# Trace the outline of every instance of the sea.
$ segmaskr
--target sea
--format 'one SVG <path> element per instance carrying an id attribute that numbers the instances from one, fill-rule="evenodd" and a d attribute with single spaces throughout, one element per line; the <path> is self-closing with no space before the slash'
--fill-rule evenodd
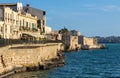
<path id="1" fill-rule="evenodd" d="M 44 70 L 28 72 L 24 72 L 15 74 L 7 77 L 8 78 L 120 78 L 120 44 L 105 44 L 107 48 L 105 49 L 101 49 L 87 50 L 83 50 L 71 52 L 65 52 L 65 65 L 61 67 L 51 68 L 53 69 L 48 70 Z"/>

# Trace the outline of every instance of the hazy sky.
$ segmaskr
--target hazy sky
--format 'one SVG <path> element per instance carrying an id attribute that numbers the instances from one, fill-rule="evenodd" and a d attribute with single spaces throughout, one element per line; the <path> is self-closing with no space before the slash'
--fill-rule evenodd
<path id="1" fill-rule="evenodd" d="M 47 13 L 47 25 L 52 27 L 55 30 L 61 29 L 61 28 L 65 27 L 71 30 L 74 29 L 79 30 L 83 35 L 88 36 L 107 36 L 120 35 L 120 0 L 0 0 L 1 3 L 11 3 L 22 2 L 25 6 L 27 2 L 28 3 L 33 7 L 41 9 L 46 11 Z"/>

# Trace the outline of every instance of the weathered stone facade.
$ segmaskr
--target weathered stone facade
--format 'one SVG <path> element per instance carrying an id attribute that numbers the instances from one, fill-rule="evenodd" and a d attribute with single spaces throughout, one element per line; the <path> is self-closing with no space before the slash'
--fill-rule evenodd
<path id="1" fill-rule="evenodd" d="M 73 36 L 69 35 L 67 36 L 63 36 L 62 39 L 63 43 L 65 46 L 65 50 L 76 50 L 81 48 L 81 45 L 78 44 L 78 36 Z"/>
<path id="2" fill-rule="evenodd" d="M 31 44 L 30 46 L 30 44 L 26 45 L 27 44 L 23 45 L 25 44 L 21 45 L 14 45 L 2 48 L 1 47 L 0 56 L 1 56 L 0 59 L 0 70 L 1 68 L 0 74 L 1 74 L 8 70 L 11 70 L 12 68 L 25 67 L 38 66 L 39 68 L 39 65 L 43 65 L 48 64 L 44 61 L 48 61 L 52 59 L 56 59 L 60 60 L 61 59 L 58 54 L 59 54 L 60 46 L 58 45 L 61 45 L 56 43 L 52 44 L 50 43 L 48 44 L 41 44 L 35 45 Z"/>
<path id="3" fill-rule="evenodd" d="M 82 36 L 78 36 L 79 40 L 79 42 L 77 43 L 84 45 L 93 45 L 97 44 L 97 39 L 93 38 L 90 38 Z"/>
<path id="4" fill-rule="evenodd" d="M 78 40 L 79 38 L 78 43 L 82 45 L 82 47 L 80 48 L 85 49 L 95 49 L 100 48 L 104 48 L 106 47 L 102 44 L 98 44 L 97 39 L 95 38 L 89 38 L 82 36 L 78 36 Z"/>

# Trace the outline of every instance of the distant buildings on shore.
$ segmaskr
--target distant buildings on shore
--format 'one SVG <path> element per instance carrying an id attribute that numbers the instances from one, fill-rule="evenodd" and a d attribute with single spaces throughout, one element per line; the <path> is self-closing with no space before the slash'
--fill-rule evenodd
<path id="1" fill-rule="evenodd" d="M 113 36 L 103 37 L 97 36 L 93 38 L 97 38 L 98 39 L 98 43 L 120 43 L 120 36 Z"/>
<path id="2" fill-rule="evenodd" d="M 65 44 L 65 49 L 72 50 L 85 49 L 89 49 L 98 48 L 102 48 L 102 45 L 98 44 L 97 39 L 98 38 L 92 38 L 86 37 L 80 34 L 80 32 L 75 30 L 72 30 L 68 32 L 68 35 L 63 35 L 62 38 L 63 44 Z"/>
<path id="3" fill-rule="evenodd" d="M 79 31 L 73 30 L 70 31 L 65 28 L 62 29 L 56 32 L 52 32 L 52 33 L 48 35 L 48 39 L 51 40 L 61 40 L 64 45 L 65 50 L 72 51 L 73 50 L 84 49 L 88 49 L 101 48 L 104 46 L 100 44 L 98 44 L 97 38 L 92 38 L 86 37 L 82 35 L 81 34 Z"/>

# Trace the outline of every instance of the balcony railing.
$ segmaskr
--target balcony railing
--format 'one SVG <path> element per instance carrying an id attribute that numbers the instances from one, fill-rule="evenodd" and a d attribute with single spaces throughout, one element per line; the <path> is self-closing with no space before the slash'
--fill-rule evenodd
<path id="1" fill-rule="evenodd" d="M 23 26 L 22 26 L 18 29 L 21 31 L 25 31 L 34 32 L 38 32 L 38 29 L 34 28 L 27 27 Z"/>

